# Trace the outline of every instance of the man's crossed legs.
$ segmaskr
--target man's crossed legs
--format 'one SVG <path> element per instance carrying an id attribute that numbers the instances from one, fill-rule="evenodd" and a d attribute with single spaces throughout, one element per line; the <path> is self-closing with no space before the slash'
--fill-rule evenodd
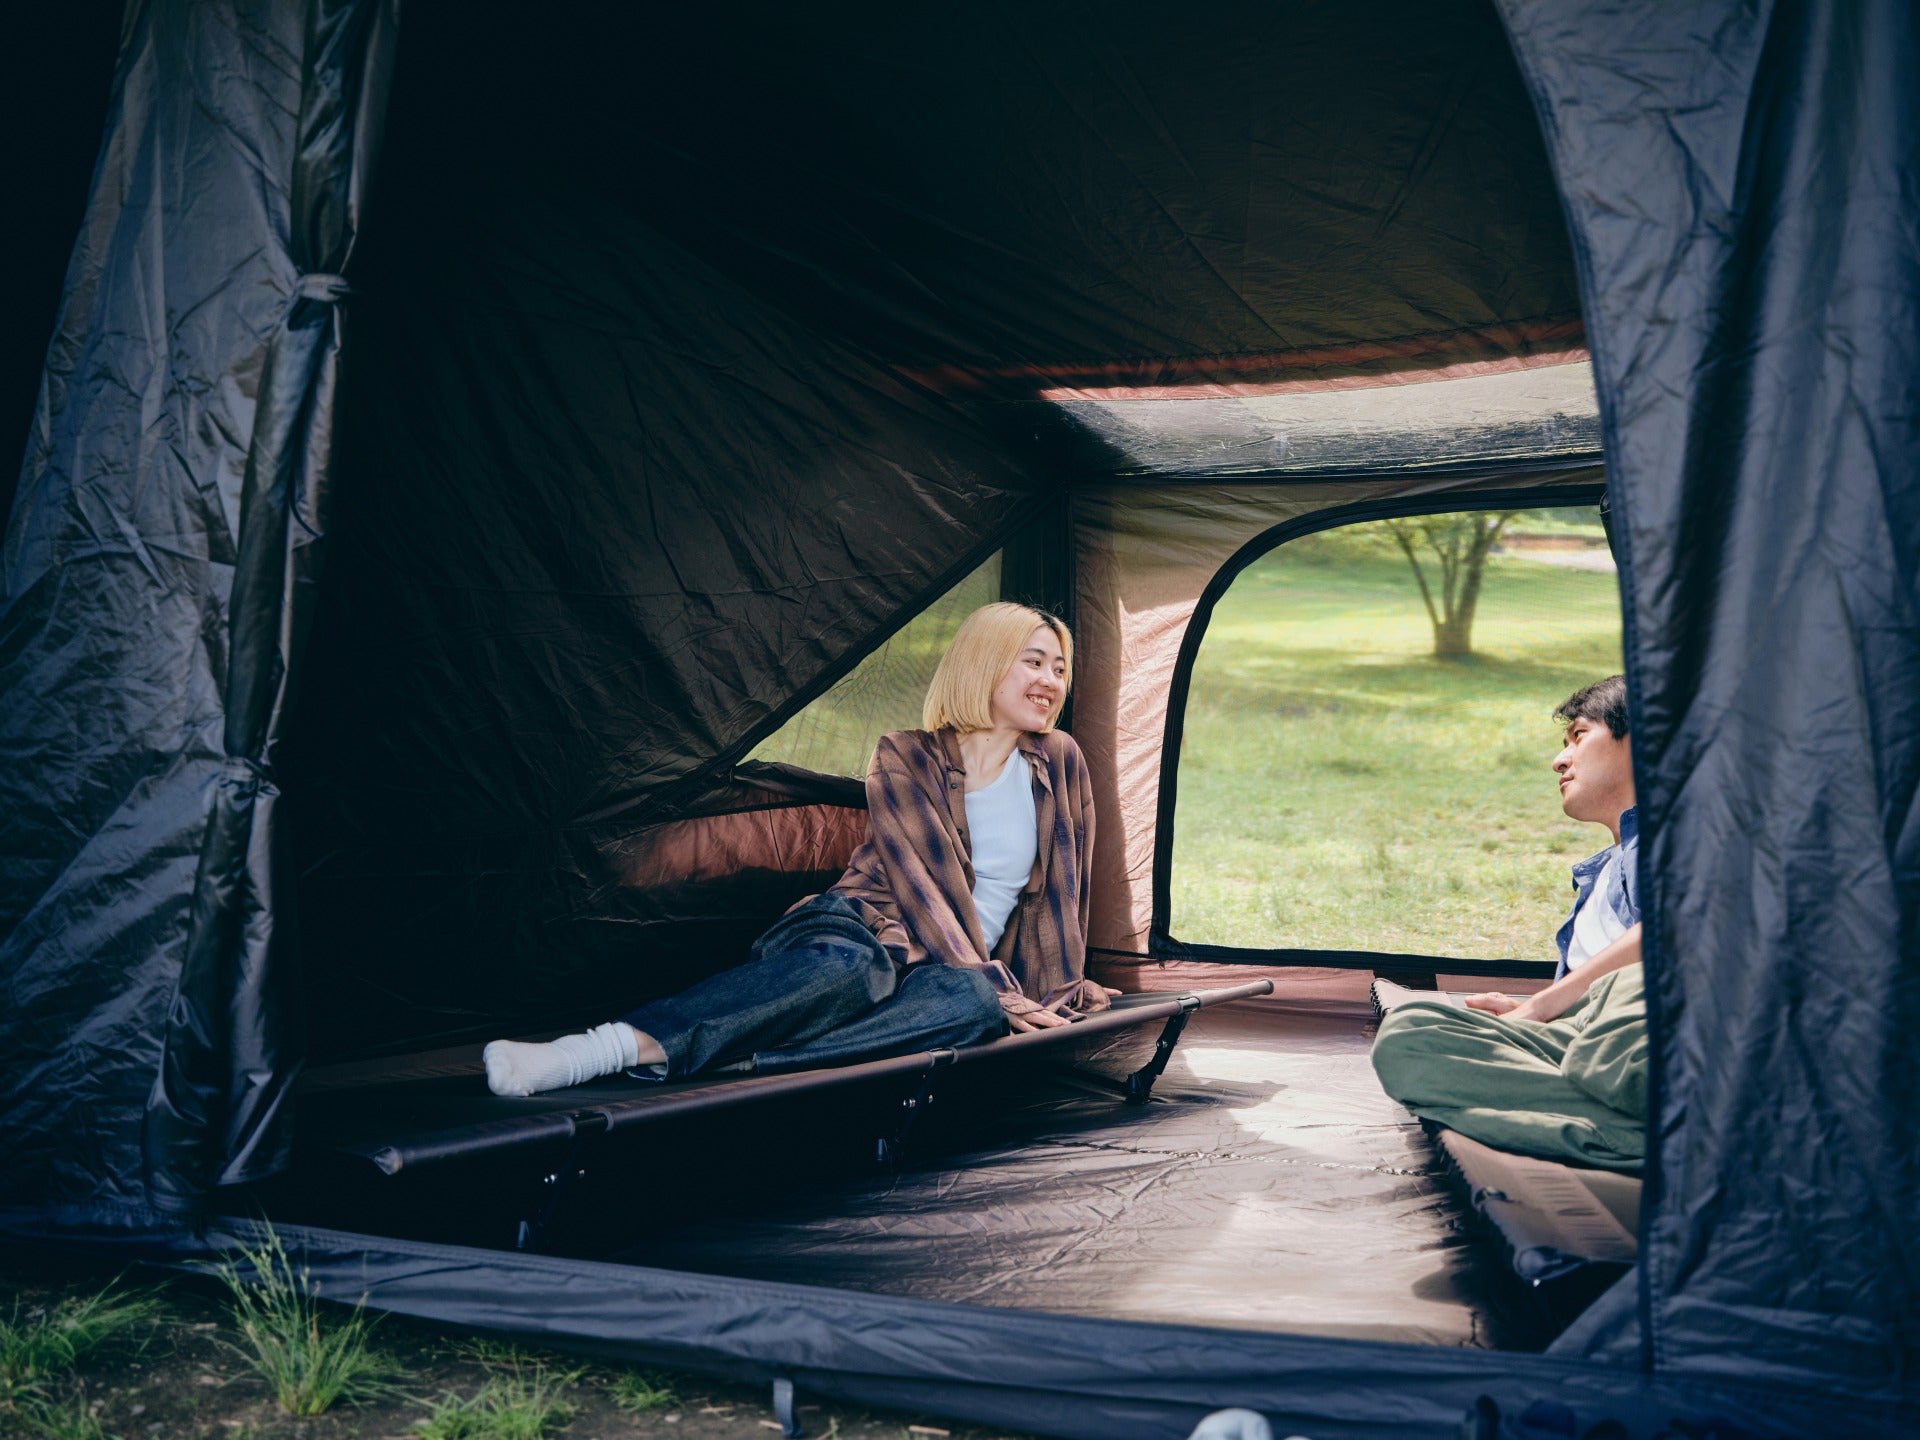
<path id="1" fill-rule="evenodd" d="M 1564 1014 L 1547 1022 L 1517 1019 L 1437 1002 L 1409 1002 L 1393 1009 L 1383 1018 L 1371 1057 L 1386 1092 L 1413 1112 L 1495 1148 L 1605 1169 L 1638 1172 L 1644 1160 L 1648 1045 L 1642 967 L 1636 963 L 1600 977 Z"/>

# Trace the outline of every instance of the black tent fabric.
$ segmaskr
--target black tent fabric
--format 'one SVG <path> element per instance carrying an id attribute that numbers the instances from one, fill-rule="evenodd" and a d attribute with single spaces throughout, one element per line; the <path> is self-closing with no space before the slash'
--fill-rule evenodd
<path id="1" fill-rule="evenodd" d="M 390 0 L 134 0 L 106 131 L 0 563 L 0 975 L 0 1218 L 13 1236 L 121 1234 L 151 1258 L 200 1253 L 232 1229 L 167 1219 L 280 1166 L 307 1000 L 322 1050 L 405 1046 L 454 1024 L 465 977 L 488 1007 L 619 980 L 620 947 L 552 941 L 620 929 L 603 848 L 636 828 L 744 806 L 733 762 L 995 547 L 1063 529 L 1064 497 L 1102 462 L 1060 407 L 1117 389 L 1160 398 L 1535 362 L 1590 343 L 1622 557 L 1649 912 L 1657 1131 L 1639 1270 L 1543 1358 L 1052 1318 L 303 1230 L 319 1275 L 388 1306 L 730 1366 L 1062 1433 L 1165 1434 L 1214 1403 L 1250 1403 L 1315 1434 L 1431 1434 L 1479 1395 L 1572 1398 L 1649 1435 L 1672 1414 L 1717 1411 L 1761 1434 L 1912 1432 L 1916 1363 L 1915 971 L 1920 955 L 1920 452 L 1911 395 L 1920 335 L 1915 14 L 1900 0 L 1780 0 L 1761 6 L 1501 0 L 1501 8 L 1220 5 L 1168 27 L 1160 7 L 617 11 L 410 6 L 402 39 Z M 394 47 L 390 145 L 374 167 Z"/>
<path id="2" fill-rule="evenodd" d="M 1519 51 L 1537 89 L 1580 256 L 1611 482 L 1620 516 L 1646 884 L 1658 1131 L 1637 1316 L 1602 1348 L 1655 1367 L 1788 1377 L 1893 1397 L 1907 1390 L 1920 1360 L 1920 1118 L 1912 1104 L 1920 1055 L 1920 427 L 1911 398 L 1920 363 L 1920 261 L 1913 205 L 1920 188 L 1920 39 L 1911 5 L 1787 3 L 1714 18 L 1652 2 L 1583 15 L 1575 6 L 1515 3 L 1508 7 Z"/>
<path id="3" fill-rule="evenodd" d="M 0 50 L 0 128 L 10 134 L 34 136 L 34 143 L 11 146 L 0 160 L 0 193 L 32 199 L 16 207 L 16 222 L 10 231 L 11 320 L 0 340 L 0 464 L 0 521 L 9 513 L 19 474 L 12 462 L 25 448 L 74 244 L 89 198 L 92 166 L 99 150 L 120 36 L 122 5 L 112 0 L 79 0 L 72 5 L 18 9 L 9 19 L 8 41 Z"/>
<path id="4" fill-rule="evenodd" d="M 261 353 L 252 430 L 242 474 L 228 605 L 230 616 L 224 680 L 224 754 L 196 870 L 184 951 L 147 1121 L 147 1171 L 154 1200 L 190 1207 L 209 1189 L 284 1169 L 285 1134 L 275 1115 L 297 1066 L 298 1041 L 287 1033 L 296 968 L 280 922 L 290 890 L 276 763 L 291 680 L 298 669 L 318 578 L 317 546 L 329 526 L 335 400 L 344 328 L 340 307 L 386 103 L 397 19 L 393 5 L 344 0 L 310 6 L 303 35 L 299 106 L 292 122 L 286 258 L 296 277 L 284 311 Z"/>
<path id="5" fill-rule="evenodd" d="M 284 692 L 310 592 L 309 541 L 323 533 L 338 309 L 393 34 L 391 6 L 238 7 L 214 23 L 165 5 L 130 9 L 90 211 L 73 262 L 4 553 L 5 627 L 4 808 L 11 818 L 4 896 L 6 968 L 18 1037 L 5 1091 L 16 1134 L 8 1182 L 84 1208 L 133 1213 L 275 1165 L 271 1118 L 291 1076 L 282 998 L 292 982 L 291 958 L 275 958 L 274 755 Z M 136 1124 L 150 1097 L 155 1166 L 144 1162 Z M 74 986 L 82 956 L 94 982 Z"/>

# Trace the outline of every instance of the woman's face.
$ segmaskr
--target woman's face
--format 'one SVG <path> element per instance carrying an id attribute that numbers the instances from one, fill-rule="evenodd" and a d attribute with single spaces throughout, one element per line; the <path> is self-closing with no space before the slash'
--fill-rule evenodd
<path id="1" fill-rule="evenodd" d="M 990 712 L 996 726 L 1023 731 L 1039 731 L 1047 725 L 1066 694 L 1066 662 L 1058 638 L 1051 627 L 1043 624 L 1035 628 L 1019 655 L 991 693 Z"/>

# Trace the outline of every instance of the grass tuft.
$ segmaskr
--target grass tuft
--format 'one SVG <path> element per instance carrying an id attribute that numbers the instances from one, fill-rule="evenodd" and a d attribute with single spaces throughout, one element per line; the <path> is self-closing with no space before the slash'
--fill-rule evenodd
<path id="1" fill-rule="evenodd" d="M 258 1248 L 240 1247 L 246 1270 L 230 1259 L 214 1269 L 231 1293 L 235 1323 L 246 1345 L 233 1347 L 268 1384 L 277 1404 L 291 1416 L 319 1415 L 338 1403 L 359 1404 L 391 1394 L 397 1363 L 371 1346 L 372 1323 L 358 1306 L 347 1315 L 322 1318 L 320 1302 L 306 1267 L 296 1269 L 271 1228 Z"/>
<path id="2" fill-rule="evenodd" d="M 110 1287 L 92 1296 L 67 1298 L 24 1313 L 17 1300 L 10 1316 L 0 1320 L 0 1407 L 22 1396 L 38 1394 L 47 1382 L 73 1369 L 90 1352 L 152 1322 L 158 1311 L 158 1302 L 148 1295 L 116 1293 Z"/>
<path id="3" fill-rule="evenodd" d="M 27 1310 L 17 1299 L 9 1316 L 0 1319 L 0 1428 L 25 1427 L 27 1433 L 62 1440 L 95 1440 L 104 1433 L 86 1405 L 60 1397 L 61 1382 L 92 1352 L 142 1331 L 155 1320 L 161 1307 L 150 1294 L 117 1292 L 110 1286 L 94 1295 L 70 1297 Z"/>
<path id="4" fill-rule="evenodd" d="M 564 1394 L 585 1373 L 580 1370 L 553 1372 L 540 1365 L 489 1378 L 477 1392 L 466 1396 L 446 1395 L 432 1404 L 429 1415 L 415 1426 L 422 1440 L 538 1440 L 569 1422 L 578 1409 Z"/>
<path id="5" fill-rule="evenodd" d="M 624 1411 L 637 1414 L 669 1407 L 679 1402 L 678 1397 L 667 1377 L 651 1371 L 629 1371 L 616 1376 L 611 1385 L 609 1394 L 615 1405 Z"/>
<path id="6" fill-rule="evenodd" d="M 0 1418 L 16 1421 L 22 1428 L 20 1433 L 38 1440 L 118 1440 L 104 1426 L 84 1398 L 74 1397 L 58 1400 L 35 1395 L 26 1397 L 18 1406 L 0 1408 Z"/>
<path id="7" fill-rule="evenodd" d="M 450 1354 L 483 1366 L 507 1366 L 520 1369 L 545 1363 L 546 1357 L 511 1341 L 487 1335 L 472 1335 L 458 1338 L 451 1343 Z"/>

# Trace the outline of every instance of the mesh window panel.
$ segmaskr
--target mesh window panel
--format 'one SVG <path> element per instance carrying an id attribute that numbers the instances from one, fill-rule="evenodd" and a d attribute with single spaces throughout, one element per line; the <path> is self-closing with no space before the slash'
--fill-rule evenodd
<path id="1" fill-rule="evenodd" d="M 1593 507 L 1448 514 L 1352 525 L 1290 541 L 1248 567 L 1220 599 L 1195 660 L 1179 764 L 1169 931 L 1181 941 L 1251 948 L 1351 949 L 1481 959 L 1553 959 L 1553 935 L 1570 905 L 1570 863 L 1611 843 L 1606 830 L 1564 816 L 1550 763 L 1563 741 L 1552 711 L 1576 689 L 1622 669 L 1617 576 Z M 1492 544 L 1476 566 L 1475 541 Z"/>
<path id="2" fill-rule="evenodd" d="M 864 776 L 878 737 L 890 730 L 919 727 L 927 688 L 938 662 L 961 623 L 974 609 L 1000 598 L 1001 558 L 997 553 L 866 657 L 855 669 L 756 748 L 749 759 L 784 763 L 827 774 Z"/>

